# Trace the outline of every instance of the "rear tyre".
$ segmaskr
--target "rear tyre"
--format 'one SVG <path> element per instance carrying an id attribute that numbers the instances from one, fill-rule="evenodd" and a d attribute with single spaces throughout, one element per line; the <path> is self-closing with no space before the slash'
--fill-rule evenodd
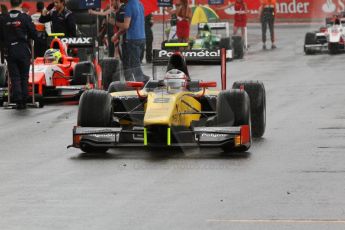
<path id="1" fill-rule="evenodd" d="M 332 54 L 337 54 L 339 51 L 339 44 L 337 43 L 328 43 L 329 53 Z"/>
<path id="2" fill-rule="evenodd" d="M 310 45 L 317 44 L 316 34 L 312 32 L 308 32 L 307 34 L 306 32 L 305 39 L 305 43 L 303 44 L 307 45 Z M 306 55 L 310 55 L 315 53 L 315 51 L 310 48 L 308 48 L 304 46 L 304 51 Z"/>
<path id="3" fill-rule="evenodd" d="M 71 83 L 71 85 L 86 85 L 88 82 L 88 77 L 89 79 L 89 83 L 94 85 L 97 86 L 96 72 L 95 69 L 94 64 L 89 61 L 83 61 L 85 62 L 80 62 L 75 65 L 73 73 L 73 77 Z"/>
<path id="4" fill-rule="evenodd" d="M 233 58 L 236 59 L 242 59 L 244 55 L 244 42 L 241 36 L 232 36 L 232 42 L 233 54 Z"/>
<path id="5" fill-rule="evenodd" d="M 88 90 L 83 93 L 80 99 L 79 105 L 78 116 L 78 126 L 87 127 L 107 127 L 111 126 L 112 120 L 112 98 L 107 92 L 99 90 Z M 102 147 L 98 147 L 90 146 L 84 143 L 81 143 L 80 149 L 87 153 L 102 153 L 106 152 L 109 148 Z"/>
<path id="6" fill-rule="evenodd" d="M 118 59 L 110 58 L 106 58 L 102 60 L 101 60 L 102 78 L 103 89 L 108 90 L 109 85 L 114 81 L 120 81 L 120 62 Z"/>
<path id="7" fill-rule="evenodd" d="M 217 103 L 217 126 L 236 126 L 247 125 L 251 126 L 250 115 L 250 100 L 248 94 L 244 91 L 243 91 L 237 89 L 233 89 L 229 91 L 223 91 L 219 93 Z M 233 150 L 233 144 L 227 144 L 221 147 L 225 153 Z M 234 149 L 240 151 L 246 151 L 250 148 L 250 144 L 247 146 L 241 146 Z"/>
<path id="8" fill-rule="evenodd" d="M 233 89 L 240 89 L 241 86 L 243 86 L 245 91 L 246 91 L 249 96 L 250 100 L 251 116 L 251 128 L 252 136 L 258 138 L 258 137 L 262 137 L 265 131 L 266 125 L 266 97 L 264 85 L 262 82 L 258 81 L 238 81 L 233 83 Z"/>
<path id="9" fill-rule="evenodd" d="M 221 38 L 220 42 L 219 44 L 220 48 L 225 48 L 227 50 L 231 49 L 231 42 L 230 37 L 225 37 L 227 38 Z"/>

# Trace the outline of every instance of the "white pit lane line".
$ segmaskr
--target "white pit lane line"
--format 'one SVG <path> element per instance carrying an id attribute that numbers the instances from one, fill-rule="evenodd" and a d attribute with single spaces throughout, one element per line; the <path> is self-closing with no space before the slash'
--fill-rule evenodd
<path id="1" fill-rule="evenodd" d="M 262 223 L 267 224 L 345 224 L 345 219 L 207 219 L 206 221 L 210 223 L 239 223 L 258 224 Z"/>

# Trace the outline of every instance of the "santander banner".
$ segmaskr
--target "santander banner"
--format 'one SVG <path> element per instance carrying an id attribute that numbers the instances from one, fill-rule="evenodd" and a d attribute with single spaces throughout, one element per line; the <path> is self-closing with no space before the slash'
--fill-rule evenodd
<path id="1" fill-rule="evenodd" d="M 345 11 L 345 0 L 277 0 L 276 7 L 276 17 L 278 21 L 310 21 L 323 19 L 328 16 L 331 16 L 340 12 Z M 260 6 L 260 0 L 244 0 L 247 4 L 249 12 L 247 16 L 254 21 L 259 19 L 258 10 Z M 214 9 L 220 17 L 220 19 L 232 19 L 235 12 L 233 8 L 229 8 L 224 10 L 217 10 L 217 8 L 225 5 L 211 5 L 210 7 Z M 207 5 L 209 0 L 190 0 L 190 4 L 201 5 Z M 154 14 L 160 19 L 163 11 L 161 9 Z M 226 6 L 229 1 L 226 0 L 224 2 Z M 175 3 L 180 0 L 174 0 Z M 234 3 L 234 0 L 230 1 Z"/>
<path id="2" fill-rule="evenodd" d="M 277 0 L 276 7 L 276 17 L 278 21 L 304 21 L 323 20 L 326 16 L 331 16 L 340 12 L 345 11 L 345 0 Z M 244 0 L 247 4 L 249 12 L 247 17 L 252 21 L 257 21 L 259 18 L 258 11 L 260 4 L 260 0 Z M 224 5 L 212 5 L 211 8 L 215 9 L 221 20 L 232 19 L 235 13 L 233 8 L 229 8 L 224 10 L 217 10 L 216 8 Z M 191 5 L 207 5 L 210 0 L 189 0 Z M 35 7 L 37 0 L 23 0 L 31 5 L 30 14 L 35 13 Z M 163 11 L 161 7 L 158 11 L 154 12 L 155 18 L 158 21 L 163 19 Z M 109 0 L 102 0 L 102 8 L 105 8 L 109 4 Z M 0 4 L 6 4 L 9 8 L 9 0 L 0 0 Z M 46 5 L 54 0 L 43 0 Z M 224 0 L 225 6 L 227 5 L 229 0 Z M 179 0 L 173 0 L 173 3 L 176 4 Z M 159 1 L 157 0 L 146 0 L 149 1 Z M 165 19 L 169 18 L 168 14 Z M 233 2 L 236 0 L 231 0 L 229 1 Z"/>

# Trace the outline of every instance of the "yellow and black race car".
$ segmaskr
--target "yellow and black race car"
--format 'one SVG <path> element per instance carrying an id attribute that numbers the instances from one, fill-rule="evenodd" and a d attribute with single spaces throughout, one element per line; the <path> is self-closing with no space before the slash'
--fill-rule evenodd
<path id="1" fill-rule="evenodd" d="M 225 66 L 226 60 L 224 51 L 222 63 L 222 90 L 214 90 L 209 88 L 216 87 L 216 82 L 206 82 L 190 79 L 185 59 L 179 52 L 175 52 L 170 58 L 165 76 L 162 80 L 151 80 L 145 84 L 141 82 L 113 82 L 107 92 L 99 90 L 93 90 L 85 91 L 80 99 L 77 125 L 73 130 L 73 143 L 71 147 L 79 148 L 85 152 L 104 152 L 111 148 L 131 146 L 154 147 L 182 147 L 186 146 L 205 147 L 219 147 L 226 151 L 246 151 L 251 147 L 252 137 L 260 137 L 264 134 L 266 121 L 265 89 L 261 82 L 251 81 L 235 82 L 232 89 L 225 91 Z"/>

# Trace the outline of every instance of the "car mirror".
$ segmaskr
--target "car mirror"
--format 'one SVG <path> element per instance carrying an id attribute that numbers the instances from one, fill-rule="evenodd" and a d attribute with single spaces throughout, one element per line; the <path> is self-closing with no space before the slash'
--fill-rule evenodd
<path id="1" fill-rule="evenodd" d="M 217 85 L 217 83 L 213 81 L 209 81 L 211 82 L 199 82 L 199 87 L 204 88 L 212 87 L 216 87 Z"/>
<path id="2" fill-rule="evenodd" d="M 139 82 L 130 81 L 126 82 L 127 87 L 134 88 L 143 88 L 145 84 L 144 82 Z"/>

